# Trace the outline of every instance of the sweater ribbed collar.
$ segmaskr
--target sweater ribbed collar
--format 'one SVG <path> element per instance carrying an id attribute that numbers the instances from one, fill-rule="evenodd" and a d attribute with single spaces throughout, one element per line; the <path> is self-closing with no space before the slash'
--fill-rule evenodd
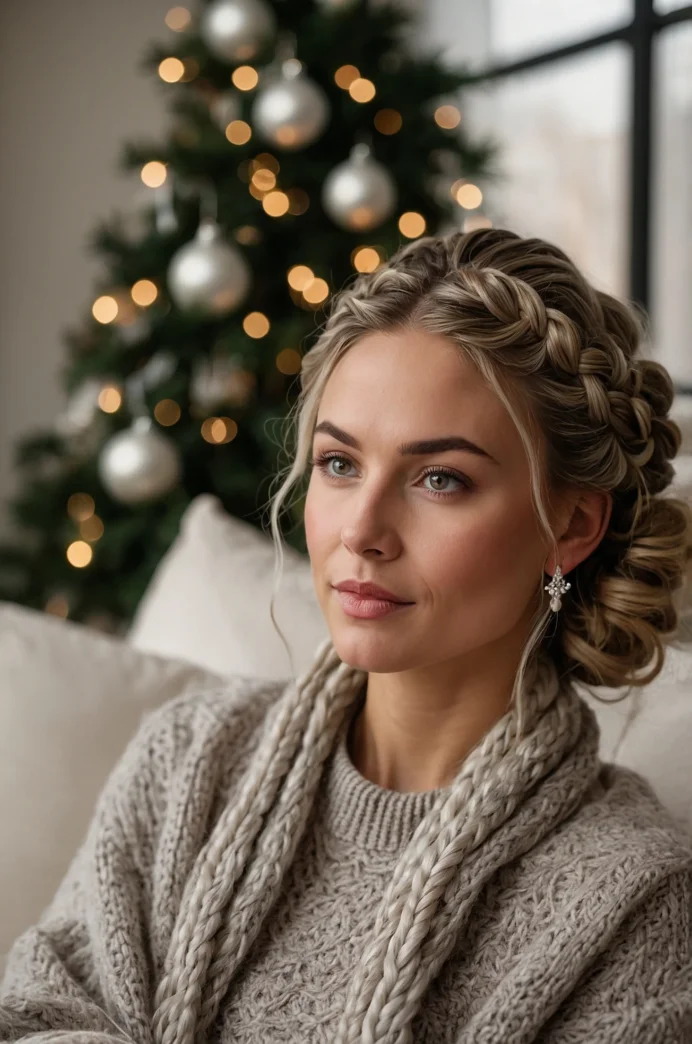
<path id="1" fill-rule="evenodd" d="M 370 852 L 396 852 L 408 843 L 420 822 L 431 809 L 439 796 L 452 788 L 442 788 L 421 792 L 399 792 L 382 787 L 365 778 L 353 764 L 348 749 L 348 738 L 351 726 L 364 702 L 364 692 L 347 713 L 336 737 L 334 747 L 325 764 L 320 796 L 321 808 L 321 824 L 332 836 L 336 836 Z"/>

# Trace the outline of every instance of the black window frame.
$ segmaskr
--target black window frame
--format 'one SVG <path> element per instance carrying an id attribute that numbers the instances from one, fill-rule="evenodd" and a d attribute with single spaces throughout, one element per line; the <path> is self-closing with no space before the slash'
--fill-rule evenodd
<path id="1" fill-rule="evenodd" d="M 654 42 L 659 32 L 675 24 L 692 20 L 692 3 L 666 13 L 655 11 L 654 0 L 633 0 L 633 12 L 631 21 L 605 32 L 590 36 L 557 48 L 538 52 L 521 59 L 505 63 L 493 62 L 469 77 L 469 84 L 486 83 L 504 78 L 597 49 L 617 41 L 626 43 L 631 49 L 630 134 L 629 169 L 630 203 L 627 229 L 630 265 L 629 274 L 629 296 L 649 311 L 651 286 L 653 181 L 652 130 L 652 116 L 655 85 Z M 692 385 L 676 384 L 676 391 L 692 395 Z"/>

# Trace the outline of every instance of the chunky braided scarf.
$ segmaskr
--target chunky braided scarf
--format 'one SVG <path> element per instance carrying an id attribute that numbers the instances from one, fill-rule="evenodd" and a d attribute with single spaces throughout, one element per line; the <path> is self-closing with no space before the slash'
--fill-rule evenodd
<path id="1" fill-rule="evenodd" d="M 595 774 L 599 733 L 592 712 L 570 685 L 561 689 L 554 666 L 543 659 L 528 676 L 523 708 L 525 727 L 520 735 L 517 729 L 517 708 L 512 707 L 465 758 L 454 781 L 417 828 L 396 866 L 350 984 L 334 1044 L 410 1044 L 412 1021 L 418 1011 L 421 998 L 451 952 L 469 905 L 460 891 L 457 868 L 474 854 L 483 856 L 482 842 L 512 815 L 532 787 L 573 753 L 565 787 L 574 786 L 576 802 L 586 777 Z M 155 1044 L 200 1044 L 217 1016 L 222 999 L 281 890 L 283 878 L 293 858 L 315 799 L 321 773 L 344 717 L 358 697 L 367 674 L 340 661 L 330 639 L 322 641 L 311 667 L 286 689 L 267 717 L 261 742 L 237 799 L 224 810 L 196 861 L 186 885 L 154 1003 L 153 1030 Z M 540 812 L 549 820 L 557 811 L 548 807 Z M 566 791 L 560 811 L 571 801 Z"/>

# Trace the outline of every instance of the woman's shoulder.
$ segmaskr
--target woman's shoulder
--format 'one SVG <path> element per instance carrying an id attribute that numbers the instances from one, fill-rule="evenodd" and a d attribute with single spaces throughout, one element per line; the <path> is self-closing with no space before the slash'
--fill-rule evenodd
<path id="1" fill-rule="evenodd" d="M 248 739 L 258 730 L 269 711 L 285 691 L 292 680 L 264 678 L 241 674 L 233 674 L 223 679 L 220 684 L 201 687 L 194 687 L 170 699 L 144 716 L 140 728 L 144 735 L 169 745 L 171 758 L 178 758 L 192 746 L 198 748 L 226 743 L 236 744 Z"/>
<path id="2" fill-rule="evenodd" d="M 533 872 L 543 867 L 549 876 L 552 867 L 572 865 L 582 882 L 603 883 L 609 878 L 622 880 L 626 877 L 650 876 L 652 880 L 680 873 L 687 875 L 692 890 L 692 825 L 673 816 L 663 804 L 649 781 L 641 774 L 622 765 L 602 761 L 596 778 L 571 815 L 545 836 L 529 855 Z"/>
<path id="3" fill-rule="evenodd" d="M 151 731 L 177 729 L 206 730 L 215 726 L 224 727 L 228 722 L 240 720 L 245 716 L 262 717 L 282 694 L 291 682 L 289 678 L 278 679 L 239 674 L 228 675 L 217 684 L 200 687 L 191 687 L 144 714 L 143 721 Z"/>
<path id="4" fill-rule="evenodd" d="M 189 777 L 190 784 L 202 768 L 209 772 L 240 764 L 246 752 L 254 746 L 268 712 L 291 683 L 290 679 L 272 679 L 236 674 L 223 679 L 219 684 L 191 688 L 144 712 L 138 726 L 113 769 L 100 798 L 102 804 L 117 796 L 119 805 L 139 803 L 137 796 L 143 789 L 159 799 L 155 802 L 160 812 L 172 796 L 172 785 L 182 775 Z M 143 804 L 152 811 L 150 800 Z"/>

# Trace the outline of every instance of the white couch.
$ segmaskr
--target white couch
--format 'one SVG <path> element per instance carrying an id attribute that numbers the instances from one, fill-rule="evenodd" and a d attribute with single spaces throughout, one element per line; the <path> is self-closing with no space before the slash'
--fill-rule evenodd
<path id="1" fill-rule="evenodd" d="M 226 516 L 216 498 L 203 495 L 190 505 L 178 536 L 159 568 L 126 640 L 8 603 L 0 603 L 0 818 L 3 844 L 0 848 L 0 977 L 7 950 L 17 934 L 34 921 L 52 896 L 87 827 L 98 792 L 145 711 L 185 690 L 219 686 L 230 673 L 272 678 L 290 677 L 293 668 L 270 620 L 268 603 L 273 581 L 273 549 L 269 539 L 247 523 Z M 602 728 L 602 757 L 631 767 L 647 776 L 676 817 L 692 823 L 692 642 L 670 648 L 663 673 L 646 689 L 608 706 L 592 700 Z M 290 550 L 275 615 L 293 650 L 295 671 L 304 671 L 327 630 L 316 599 L 309 562 Z M 612 697 L 621 693 L 598 689 L 599 696 Z"/>

